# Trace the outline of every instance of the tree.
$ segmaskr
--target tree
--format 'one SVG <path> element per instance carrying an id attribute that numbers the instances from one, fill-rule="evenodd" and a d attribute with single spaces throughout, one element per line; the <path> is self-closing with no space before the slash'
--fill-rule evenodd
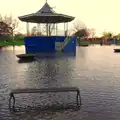
<path id="1" fill-rule="evenodd" d="M 86 29 L 87 28 L 85 24 L 81 21 L 77 21 L 73 23 L 73 31 L 76 32 L 81 29 Z"/>
<path id="2" fill-rule="evenodd" d="M 43 36 L 42 32 L 39 31 L 39 27 L 33 26 L 31 30 L 31 32 L 30 36 L 38 36 L 36 35 L 40 36 Z"/>
<path id="3" fill-rule="evenodd" d="M 6 23 L 2 22 L 0 22 L 0 36 L 10 36 L 12 32 L 12 28 L 7 25 Z"/>
<path id="4" fill-rule="evenodd" d="M 55 24 L 48 24 L 48 35 L 51 36 L 53 31 L 55 28 Z"/>
<path id="5" fill-rule="evenodd" d="M 16 18 L 15 20 L 12 16 L 12 15 L 7 16 L 7 15 L 4 16 L 0 15 L 0 21 L 3 22 L 8 25 L 9 28 L 11 28 L 11 36 L 14 36 L 14 31 L 15 33 L 16 28 L 18 28 L 18 22 Z"/>
<path id="6" fill-rule="evenodd" d="M 82 38 L 82 37 L 86 37 L 87 33 L 87 30 L 85 29 L 79 29 L 78 31 L 74 33 L 74 36 Z"/>
<path id="7" fill-rule="evenodd" d="M 92 28 L 90 29 L 89 30 L 90 35 L 93 39 L 96 33 L 94 28 Z"/>
<path id="8" fill-rule="evenodd" d="M 87 29 L 81 29 L 79 30 L 72 35 L 75 36 L 77 38 L 77 42 L 80 47 L 81 41 L 81 39 L 83 39 L 87 37 L 88 37 L 89 34 L 88 33 Z"/>
<path id="9" fill-rule="evenodd" d="M 15 34 L 15 37 L 22 37 L 20 36 L 24 37 L 24 34 L 23 34 L 19 32 Z"/>
<path id="10" fill-rule="evenodd" d="M 78 45 L 80 45 L 80 44 L 82 37 L 83 39 L 88 38 L 89 34 L 89 32 L 85 24 L 81 21 L 78 21 L 74 23 L 74 28 L 73 33 L 74 31 L 73 36 L 74 36 L 78 39 L 77 40 Z"/>
<path id="11" fill-rule="evenodd" d="M 114 35 L 110 32 L 103 32 L 103 38 L 107 38 L 107 39 L 112 37 Z"/>
<path id="12" fill-rule="evenodd" d="M 38 35 L 37 34 L 37 30 L 36 26 L 34 26 L 31 31 L 31 35 L 34 36 Z"/>
<path id="13" fill-rule="evenodd" d="M 120 40 L 120 32 L 117 36 Z"/>
<path id="14" fill-rule="evenodd" d="M 1 35 L 4 36 L 12 36 L 12 40 L 14 40 L 14 33 L 17 31 L 15 31 L 18 26 L 18 22 L 16 18 L 15 20 L 11 15 L 7 16 L 6 15 L 4 16 L 0 15 L 0 20 L 1 26 L 0 24 Z"/>
<path id="15" fill-rule="evenodd" d="M 81 21 L 77 21 L 74 23 L 73 34 L 73 35 L 81 38 L 82 37 L 86 37 L 87 33 L 88 33 L 86 25 Z"/>

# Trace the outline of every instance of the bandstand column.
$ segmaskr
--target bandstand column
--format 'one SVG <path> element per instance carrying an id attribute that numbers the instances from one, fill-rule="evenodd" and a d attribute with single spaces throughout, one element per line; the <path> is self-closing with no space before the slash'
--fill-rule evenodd
<path id="1" fill-rule="evenodd" d="M 64 22 L 64 35 L 67 35 L 65 34 L 66 30 L 66 24 Z"/>
<path id="2" fill-rule="evenodd" d="M 56 37 L 58 34 L 58 27 L 56 22 Z"/>
<path id="3" fill-rule="evenodd" d="M 51 36 L 51 30 L 52 32 L 51 24 L 49 24 L 48 27 L 48 36 Z"/>
<path id="4" fill-rule="evenodd" d="M 68 37 L 68 21 L 66 24 L 66 34 Z"/>
<path id="5" fill-rule="evenodd" d="M 48 23 L 46 23 L 46 36 L 48 36 Z"/>
<path id="6" fill-rule="evenodd" d="M 27 32 L 27 36 L 29 36 L 29 23 L 27 21 L 26 28 Z"/>
<path id="7" fill-rule="evenodd" d="M 56 28 L 55 30 L 56 26 L 55 28 L 56 24 L 54 22 L 54 35 L 56 35 Z"/>
<path id="8" fill-rule="evenodd" d="M 38 36 L 42 34 L 41 33 L 40 23 L 38 23 L 37 26 L 37 31 L 38 33 L 37 34 Z"/>

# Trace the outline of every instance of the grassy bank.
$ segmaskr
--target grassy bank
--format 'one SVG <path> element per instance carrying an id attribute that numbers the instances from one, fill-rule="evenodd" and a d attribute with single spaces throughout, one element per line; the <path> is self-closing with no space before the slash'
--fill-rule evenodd
<path id="1" fill-rule="evenodd" d="M 1 47 L 8 46 L 19 46 L 24 45 L 24 38 L 22 37 L 15 37 L 14 40 L 10 37 L 0 37 L 0 45 Z M 81 41 L 81 42 L 76 44 L 79 46 L 80 43 L 80 46 L 88 46 L 94 44 L 100 44 L 100 42 L 94 42 Z M 109 46 L 110 45 L 114 43 L 108 42 Z"/>
<path id="2" fill-rule="evenodd" d="M 6 46 L 19 46 L 24 45 L 24 41 L 6 41 L 8 42 L 4 41 L 0 41 L 0 45 L 1 47 Z"/>
<path id="3" fill-rule="evenodd" d="M 94 42 L 86 42 L 86 41 L 82 41 L 82 42 L 80 42 L 80 46 L 87 46 L 88 45 L 89 46 L 89 45 L 100 45 L 102 43 L 95 41 Z M 106 45 L 111 45 L 114 44 L 113 42 L 109 41 L 107 43 L 105 43 Z M 119 43 L 116 43 L 116 45 Z M 104 44 L 104 43 L 103 43 Z M 78 45 L 79 45 L 79 44 Z"/>
<path id="4" fill-rule="evenodd" d="M 89 46 L 91 44 L 89 42 L 83 41 L 81 43 L 80 41 L 80 46 Z"/>
<path id="5" fill-rule="evenodd" d="M 24 40 L 16 40 L 12 41 L 0 41 L 0 45 L 1 47 L 8 46 L 19 46 L 24 45 Z M 90 43 L 92 42 L 82 42 L 81 41 L 80 46 L 88 46 L 94 44 L 99 44 L 101 43 L 94 42 Z"/>
<path id="6" fill-rule="evenodd" d="M 24 38 L 22 37 L 15 37 L 14 40 L 10 37 L 0 37 L 0 45 L 1 47 L 8 46 L 19 46 L 24 45 Z"/>

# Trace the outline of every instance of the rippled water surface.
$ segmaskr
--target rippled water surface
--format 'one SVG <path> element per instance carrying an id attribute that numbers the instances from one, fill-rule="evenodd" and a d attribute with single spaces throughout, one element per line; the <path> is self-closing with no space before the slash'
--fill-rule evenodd
<path id="1" fill-rule="evenodd" d="M 24 47 L 9 48 L 5 48 L 0 50 L 0 120 L 119 120 L 120 118 L 120 55 L 118 52 L 117 54 L 113 52 L 113 47 L 107 46 L 91 46 L 86 48 L 80 47 L 82 48 L 77 48 L 77 54 L 76 58 L 72 57 L 66 58 L 61 58 L 37 59 L 36 61 L 28 62 L 18 62 L 18 60 L 15 55 L 19 53 L 24 53 Z M 54 87 L 59 86 L 76 86 L 80 88 L 82 99 L 82 105 L 80 110 L 73 109 L 76 105 L 76 99 L 75 101 L 76 94 L 72 93 L 56 93 L 36 94 L 32 94 L 16 95 L 16 106 L 17 112 L 10 112 L 8 108 L 8 103 L 9 93 L 11 89 L 18 88 L 31 88 Z M 64 109 L 68 107 L 70 109 Z"/>

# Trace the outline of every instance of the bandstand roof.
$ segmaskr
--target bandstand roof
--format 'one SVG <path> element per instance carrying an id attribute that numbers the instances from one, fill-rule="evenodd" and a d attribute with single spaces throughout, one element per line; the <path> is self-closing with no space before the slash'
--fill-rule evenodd
<path id="1" fill-rule="evenodd" d="M 25 22 L 38 23 L 57 23 L 70 22 L 76 18 L 74 17 L 62 14 L 59 14 L 54 11 L 53 10 L 49 5 L 47 2 L 46 2 L 42 8 L 38 11 L 35 13 L 30 14 L 18 17 L 21 21 Z"/>

